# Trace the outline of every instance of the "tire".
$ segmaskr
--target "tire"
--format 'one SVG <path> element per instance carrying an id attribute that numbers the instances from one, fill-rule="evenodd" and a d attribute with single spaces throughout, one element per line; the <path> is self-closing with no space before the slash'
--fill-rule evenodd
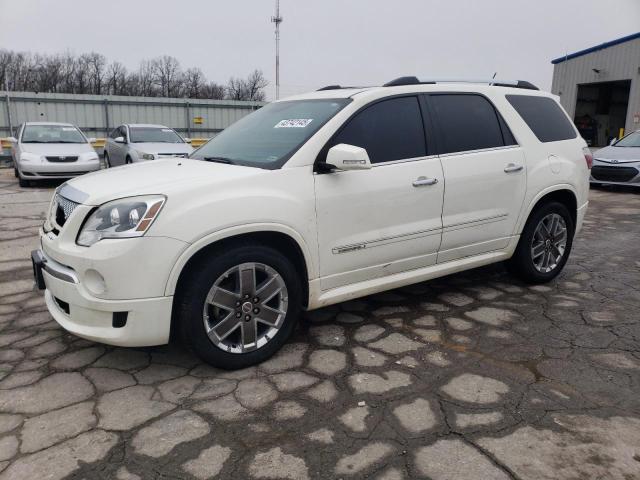
<path id="1" fill-rule="evenodd" d="M 301 279 L 294 265 L 281 253 L 274 249 L 256 244 L 247 243 L 214 253 L 200 259 L 181 282 L 179 290 L 174 319 L 183 340 L 201 359 L 215 367 L 231 370 L 243 368 L 260 363 L 272 356 L 286 343 L 299 319 L 302 301 Z M 254 270 L 255 288 L 242 288 L 239 278 L 241 272 L 250 272 L 253 265 Z M 271 277 L 274 288 L 280 288 L 275 294 L 262 290 Z M 257 319 L 271 317 L 269 325 Z M 252 338 L 250 331 L 254 332 L 255 341 L 251 342 L 245 338 Z M 211 334 L 210 339 L 204 324 L 209 326 Z M 259 299 L 261 290 L 266 295 Z M 221 300 L 216 307 L 216 297 Z M 226 304 L 231 308 L 220 308 Z M 207 298 L 212 302 L 207 305 Z"/>
<path id="2" fill-rule="evenodd" d="M 14 167 L 14 175 L 16 178 L 20 178 L 19 173 L 17 167 Z"/>
<path id="3" fill-rule="evenodd" d="M 565 205 L 555 201 L 551 201 L 536 208 L 531 214 L 524 228 L 515 252 L 513 256 L 507 263 L 507 267 L 510 272 L 525 282 L 535 284 L 548 282 L 555 278 L 562 270 L 567 261 L 571 251 L 575 227 L 571 214 Z M 548 231 L 555 228 L 555 232 Z M 562 239 L 563 235 L 565 239 L 563 243 Z M 564 234 L 561 233 L 564 227 Z M 564 243 L 564 249 L 561 248 Z"/>
<path id="4" fill-rule="evenodd" d="M 132 160 L 131 157 L 127 156 L 125 160 L 125 164 L 132 164 Z"/>
<path id="5" fill-rule="evenodd" d="M 31 182 L 28 180 L 21 178 L 23 177 L 18 176 L 18 180 L 20 188 L 21 187 L 26 188 L 31 186 Z"/>
<path id="6" fill-rule="evenodd" d="M 104 155 L 104 159 L 106 168 L 111 168 L 111 166 L 108 153 L 105 150 Z"/>

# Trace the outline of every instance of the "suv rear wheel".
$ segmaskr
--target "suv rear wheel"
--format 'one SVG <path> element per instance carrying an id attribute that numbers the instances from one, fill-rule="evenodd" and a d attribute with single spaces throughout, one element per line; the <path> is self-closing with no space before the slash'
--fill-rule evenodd
<path id="1" fill-rule="evenodd" d="M 537 208 L 530 216 L 525 226 L 514 255 L 506 265 L 512 273 L 528 283 L 545 283 L 556 277 L 561 271 L 566 263 L 571 250 L 575 228 L 572 217 L 564 204 L 557 202 L 549 202 Z"/>
<path id="2" fill-rule="evenodd" d="M 192 270 L 185 279 L 177 305 L 177 316 L 183 339 L 203 361 L 220 368 L 229 369 L 242 368 L 262 362 L 278 351 L 290 336 L 299 317 L 301 306 L 301 280 L 293 264 L 277 250 L 259 245 L 247 244 L 224 251 L 204 259 Z"/>

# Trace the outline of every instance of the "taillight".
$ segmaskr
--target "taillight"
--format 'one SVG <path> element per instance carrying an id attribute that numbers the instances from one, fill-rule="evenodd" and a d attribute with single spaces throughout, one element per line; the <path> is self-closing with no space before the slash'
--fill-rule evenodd
<path id="1" fill-rule="evenodd" d="M 587 165 L 587 169 L 591 169 L 593 164 L 593 156 L 590 149 L 588 147 L 584 147 L 583 150 L 584 157 Z"/>

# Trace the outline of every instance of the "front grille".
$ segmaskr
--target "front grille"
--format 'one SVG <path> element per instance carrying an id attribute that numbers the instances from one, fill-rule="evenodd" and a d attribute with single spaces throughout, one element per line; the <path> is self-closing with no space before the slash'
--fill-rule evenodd
<path id="1" fill-rule="evenodd" d="M 630 167 L 625 167 L 603 166 L 598 165 L 593 167 L 591 171 L 591 174 L 594 179 L 600 181 L 623 182 L 628 182 L 640 173 L 636 168 Z"/>
<path id="2" fill-rule="evenodd" d="M 78 156 L 46 156 L 47 161 L 52 162 L 74 162 L 78 160 Z"/>
<path id="3" fill-rule="evenodd" d="M 54 200 L 56 206 L 55 209 L 55 222 L 58 226 L 62 227 L 75 209 L 79 204 L 69 200 L 65 198 L 58 194 L 56 194 Z"/>

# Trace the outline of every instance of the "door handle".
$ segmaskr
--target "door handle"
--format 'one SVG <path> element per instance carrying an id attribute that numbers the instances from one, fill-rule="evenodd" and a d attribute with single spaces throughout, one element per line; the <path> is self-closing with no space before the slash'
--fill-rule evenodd
<path id="1" fill-rule="evenodd" d="M 517 165 L 513 163 L 509 163 L 504 169 L 505 174 L 506 173 L 510 173 L 517 172 L 523 170 L 524 167 L 521 165 Z"/>
<path id="2" fill-rule="evenodd" d="M 415 187 L 434 185 L 438 183 L 438 182 L 437 178 L 428 178 L 424 176 L 420 176 L 411 184 Z"/>

